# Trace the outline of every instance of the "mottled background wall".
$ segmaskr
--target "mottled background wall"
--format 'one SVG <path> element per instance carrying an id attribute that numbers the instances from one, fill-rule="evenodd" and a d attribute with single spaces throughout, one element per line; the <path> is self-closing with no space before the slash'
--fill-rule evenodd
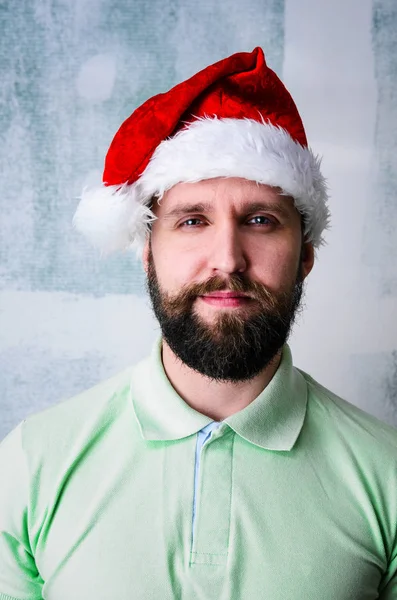
<path id="1" fill-rule="evenodd" d="M 148 96 L 165 90 L 201 68 L 232 53 L 262 45 L 271 67 L 282 77 L 298 103 L 312 147 L 324 156 L 323 169 L 330 182 L 333 228 L 327 235 L 328 246 L 321 249 L 308 285 L 306 309 L 291 339 L 295 363 L 341 396 L 397 426 L 397 269 L 396 265 L 397 183 L 397 6 L 394 0 L 253 0 L 196 3 L 191 0 L 0 0 L 1 119 L 0 234 L 0 439 L 26 415 L 91 386 L 144 356 L 159 332 L 145 295 L 143 269 L 131 253 L 102 260 L 72 229 L 71 222 L 82 186 L 100 181 L 104 154 L 119 124 Z"/>

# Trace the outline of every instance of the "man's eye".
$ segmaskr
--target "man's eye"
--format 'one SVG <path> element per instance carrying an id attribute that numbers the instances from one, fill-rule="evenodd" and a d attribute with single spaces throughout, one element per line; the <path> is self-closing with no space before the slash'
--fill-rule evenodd
<path id="1" fill-rule="evenodd" d="M 201 219 L 197 218 L 189 218 L 181 223 L 180 226 L 183 227 L 195 227 L 200 223 L 202 223 Z"/>
<path id="2" fill-rule="evenodd" d="M 261 215 L 256 215 L 247 222 L 249 223 L 254 222 L 255 225 L 273 225 L 274 223 L 272 220 L 265 216 Z"/>

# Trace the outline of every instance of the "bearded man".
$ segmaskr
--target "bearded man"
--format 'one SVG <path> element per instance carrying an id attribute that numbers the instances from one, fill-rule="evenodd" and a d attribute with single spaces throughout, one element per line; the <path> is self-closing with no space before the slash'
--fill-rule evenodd
<path id="1" fill-rule="evenodd" d="M 73 222 L 104 254 L 134 246 L 143 258 L 149 295 L 162 332 L 148 358 L 77 396 L 26 419 L 2 443 L 0 453 L 0 600 L 252 600 L 397 600 L 397 431 L 319 385 L 310 375 L 293 366 L 288 337 L 301 304 L 303 287 L 329 222 L 326 187 L 318 159 L 309 148 L 300 116 L 290 94 L 266 62 L 261 48 L 249 53 L 239 53 L 208 67 L 170 90 L 146 101 L 121 125 L 107 153 L 102 189 L 85 191 Z"/>

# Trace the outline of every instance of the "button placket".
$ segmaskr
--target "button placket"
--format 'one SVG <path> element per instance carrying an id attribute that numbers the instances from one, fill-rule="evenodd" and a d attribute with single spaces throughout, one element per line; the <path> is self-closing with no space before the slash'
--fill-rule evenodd
<path id="1" fill-rule="evenodd" d="M 191 563 L 200 564 L 219 565 L 226 564 L 228 551 L 232 486 L 232 473 L 234 433 L 229 427 L 228 431 L 220 430 L 214 431 L 202 447 L 199 470 L 194 535 L 191 556 Z"/>

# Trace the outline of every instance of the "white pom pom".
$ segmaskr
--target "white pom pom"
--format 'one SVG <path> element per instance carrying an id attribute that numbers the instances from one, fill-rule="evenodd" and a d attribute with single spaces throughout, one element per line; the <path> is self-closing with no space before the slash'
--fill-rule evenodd
<path id="1" fill-rule="evenodd" d="M 73 227 L 85 236 L 92 245 L 100 250 L 102 255 L 108 255 L 115 252 L 134 248 L 139 255 L 143 247 L 149 223 L 156 218 L 145 202 L 145 199 L 140 191 L 139 184 L 130 184 L 107 186 L 103 185 L 84 189 L 78 206 L 73 219 Z"/>

